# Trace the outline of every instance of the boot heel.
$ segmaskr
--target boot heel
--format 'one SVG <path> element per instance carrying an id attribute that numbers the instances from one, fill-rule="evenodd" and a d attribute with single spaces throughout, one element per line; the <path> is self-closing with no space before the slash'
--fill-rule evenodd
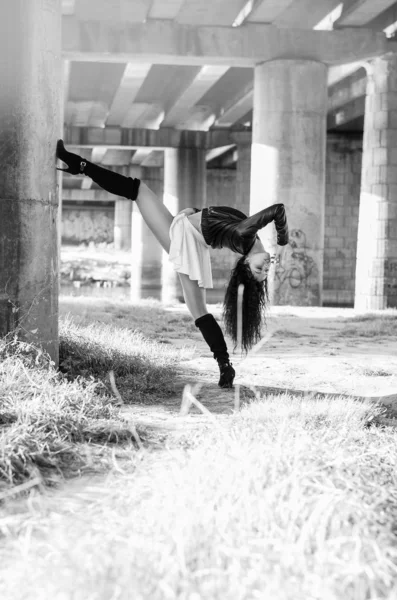
<path id="1" fill-rule="evenodd" d="M 224 363 L 219 365 L 220 371 L 220 378 L 218 384 L 219 387 L 224 388 L 233 388 L 233 383 L 235 376 L 235 371 L 231 363 Z"/>

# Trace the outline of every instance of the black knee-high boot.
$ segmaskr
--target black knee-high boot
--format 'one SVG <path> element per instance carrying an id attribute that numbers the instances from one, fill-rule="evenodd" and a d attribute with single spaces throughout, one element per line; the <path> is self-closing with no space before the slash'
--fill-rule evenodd
<path id="1" fill-rule="evenodd" d="M 221 329 L 219 325 L 212 314 L 209 313 L 195 320 L 195 325 L 199 328 L 204 338 L 218 363 L 220 371 L 220 379 L 218 383 L 219 387 L 226 388 L 230 388 L 233 386 L 233 382 L 235 375 L 235 371 L 230 362 L 226 343 Z"/>
<path id="2" fill-rule="evenodd" d="M 57 169 L 72 174 L 83 174 L 89 177 L 102 188 L 111 193 L 116 195 L 125 197 L 131 200 L 136 200 L 139 190 L 140 180 L 135 178 L 126 177 L 92 163 L 73 153 L 68 152 L 65 148 L 62 139 L 57 142 L 57 157 L 68 165 L 68 169 Z"/>

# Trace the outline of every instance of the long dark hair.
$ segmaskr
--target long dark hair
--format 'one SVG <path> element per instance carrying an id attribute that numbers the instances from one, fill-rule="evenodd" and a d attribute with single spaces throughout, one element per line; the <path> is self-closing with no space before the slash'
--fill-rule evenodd
<path id="1" fill-rule="evenodd" d="M 264 312 L 268 301 L 268 289 L 267 280 L 260 282 L 253 277 L 250 267 L 245 261 L 246 257 L 242 256 L 236 263 L 231 273 L 230 279 L 227 287 L 223 305 L 223 316 L 226 332 L 231 338 L 237 346 L 237 307 L 238 285 L 244 284 L 242 319 L 242 347 L 246 353 L 256 343 L 261 339 L 261 327 L 265 320 Z"/>

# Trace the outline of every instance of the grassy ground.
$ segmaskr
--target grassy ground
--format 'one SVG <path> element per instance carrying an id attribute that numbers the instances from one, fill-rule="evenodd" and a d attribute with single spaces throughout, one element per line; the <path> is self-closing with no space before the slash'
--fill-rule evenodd
<path id="1" fill-rule="evenodd" d="M 397 515 L 395 468 L 397 457 L 396 432 L 390 429 L 365 428 L 369 409 L 359 403 L 340 401 L 297 401 L 285 396 L 254 403 L 235 416 L 213 423 L 169 445 L 167 452 L 145 450 L 133 455 L 126 474 L 113 477 L 96 489 L 97 499 L 65 500 L 62 510 L 38 503 L 19 525 L 18 535 L 9 534 L 11 540 L 3 557 L 3 587 L 9 599 L 32 598 L 32 590 L 41 590 L 34 598 L 72 598 L 76 600 L 141 599 L 246 599 L 303 600 L 312 599 L 343 600 L 395 598 L 397 561 L 395 526 Z M 40 535 L 31 538 L 32 527 Z"/>
<path id="2" fill-rule="evenodd" d="M 397 335 L 397 317 L 395 309 L 386 311 L 380 316 L 375 313 L 366 313 L 361 315 L 357 315 L 346 321 L 348 325 L 341 334 L 348 337 L 388 337 Z"/>
<path id="3" fill-rule="evenodd" d="M 93 313 L 84 323 L 80 314 L 80 325 L 69 313 L 60 318 L 60 372 L 56 372 L 42 355 L 28 345 L 11 341 L 0 343 L 0 396 L 2 400 L 0 407 L 0 500 L 10 486 L 35 484 L 42 485 L 55 483 L 62 476 L 69 476 L 95 469 L 106 461 L 102 445 L 130 443 L 134 439 L 131 430 L 117 406 L 120 393 L 123 403 L 159 403 L 172 393 L 178 364 L 182 358 L 189 355 L 188 351 L 157 343 L 147 338 L 138 330 L 115 326 L 102 320 L 100 314 Z M 112 388 L 109 374 L 113 374 L 115 392 Z"/>
<path id="4" fill-rule="evenodd" d="M 0 512 L 0 596 L 10 600 L 34 599 L 75 600 L 173 600 L 230 599 L 315 600 L 394 600 L 397 594 L 396 494 L 397 430 L 391 427 L 368 426 L 379 409 L 347 397 L 317 400 L 270 394 L 260 396 L 233 415 L 169 417 L 182 426 L 176 431 L 162 431 L 162 436 L 137 426 L 142 446 L 137 449 L 131 427 L 114 405 L 107 374 L 113 369 L 119 391 L 129 402 L 161 406 L 180 364 L 190 364 L 186 341 L 200 342 L 190 317 L 182 310 L 161 308 L 158 303 L 148 301 L 133 307 L 127 302 L 110 303 L 91 299 L 63 298 L 62 303 L 62 377 L 37 364 L 29 353 L 9 353 L 2 365 L 0 392 L 5 399 L 3 443 L 16 426 L 17 435 L 12 455 L 3 444 L 3 471 L 20 474 L 19 466 L 6 469 L 10 459 L 20 448 L 27 448 L 29 472 L 13 480 L 14 485 L 38 476 L 51 483 L 59 468 L 73 473 L 113 465 L 110 475 L 94 480 L 90 486 L 32 496 L 29 501 L 4 502 Z M 313 329 L 305 321 L 306 335 L 299 330 L 297 317 L 273 323 L 276 340 L 247 372 L 254 383 L 267 380 L 265 368 L 274 360 L 273 379 L 279 362 L 278 350 L 291 353 L 291 367 L 306 358 L 308 368 L 316 362 Z M 355 328 L 357 340 L 366 347 L 376 338 L 383 339 L 397 322 L 395 313 L 378 317 L 348 317 L 337 327 L 325 321 L 320 329 L 330 328 L 326 335 L 342 345 L 350 337 L 344 331 Z M 362 362 L 356 356 L 349 364 L 349 377 L 359 380 L 394 378 L 395 364 L 390 360 L 381 374 L 379 364 Z M 334 359 L 332 348 L 321 346 L 321 364 L 329 366 Z M 337 379 L 337 372 L 323 368 L 322 378 Z M 296 389 L 297 373 L 290 371 L 288 385 Z M 44 450 L 45 457 L 54 461 L 53 467 L 39 463 Z M 41 443 L 37 453 L 24 439 Z M 46 436 L 53 436 L 55 446 L 46 446 Z M 129 384 L 136 387 L 129 398 Z M 312 377 L 306 369 L 302 377 Z M 209 359 L 206 349 L 203 365 Z"/>

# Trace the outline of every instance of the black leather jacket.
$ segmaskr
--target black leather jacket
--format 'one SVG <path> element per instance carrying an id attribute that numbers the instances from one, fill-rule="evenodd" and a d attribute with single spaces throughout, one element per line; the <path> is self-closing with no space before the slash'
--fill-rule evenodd
<path id="1" fill-rule="evenodd" d="M 257 239 L 257 231 L 274 220 L 277 234 L 277 244 L 281 246 L 288 244 L 288 228 L 284 205 L 282 204 L 275 204 L 249 217 L 240 211 L 231 207 L 225 206 L 211 206 L 202 210 L 201 227 L 204 238 L 207 244 L 214 248 L 221 248 L 226 247 L 237 253 L 244 255 L 248 254 Z"/>

